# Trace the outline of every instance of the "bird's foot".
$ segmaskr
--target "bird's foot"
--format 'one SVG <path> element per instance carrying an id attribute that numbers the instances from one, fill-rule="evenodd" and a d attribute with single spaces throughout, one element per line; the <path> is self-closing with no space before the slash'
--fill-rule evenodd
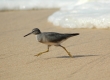
<path id="1" fill-rule="evenodd" d="M 36 54 L 38 55 L 33 55 L 36 56 L 38 57 L 40 55 Z"/>
<path id="2" fill-rule="evenodd" d="M 38 56 L 37 57 L 44 53 L 48 52 L 49 50 L 42 52 L 34 56 Z"/>
<path id="3" fill-rule="evenodd" d="M 43 53 L 39 53 L 39 54 L 33 56 L 37 56 L 37 57 Z"/>
<path id="4" fill-rule="evenodd" d="M 73 57 L 70 53 L 69 51 L 68 54 L 72 59 Z"/>

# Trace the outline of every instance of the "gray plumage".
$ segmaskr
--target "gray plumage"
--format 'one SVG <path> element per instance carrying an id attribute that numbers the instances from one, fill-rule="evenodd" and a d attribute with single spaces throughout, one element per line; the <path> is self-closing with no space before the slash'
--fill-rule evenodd
<path id="1" fill-rule="evenodd" d="M 38 28 L 34 28 L 31 33 L 28 33 L 28 34 L 23 37 L 25 37 L 31 34 L 37 35 L 37 38 L 39 42 L 43 43 L 48 45 L 48 51 L 43 52 L 39 54 L 40 55 L 41 54 L 49 51 L 49 46 L 53 45 L 58 46 L 59 46 L 65 49 L 69 56 L 71 56 L 71 54 L 67 51 L 65 47 L 61 46 L 60 43 L 69 38 L 75 36 L 79 35 L 79 33 L 69 33 L 71 34 L 67 33 L 63 34 L 63 33 L 49 32 L 41 32 Z M 37 56 L 38 56 L 39 55 L 37 55 Z"/>
<path id="2" fill-rule="evenodd" d="M 38 41 L 42 43 L 58 43 L 56 44 L 60 43 L 65 40 L 69 38 L 70 37 L 78 35 L 78 33 L 70 34 L 64 34 L 53 32 L 44 32 L 37 35 L 37 37 Z"/>

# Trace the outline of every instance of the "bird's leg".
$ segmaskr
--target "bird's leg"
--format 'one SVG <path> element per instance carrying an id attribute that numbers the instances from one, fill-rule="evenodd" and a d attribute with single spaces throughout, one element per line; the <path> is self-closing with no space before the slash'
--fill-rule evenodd
<path id="1" fill-rule="evenodd" d="M 73 56 L 69 53 L 71 52 L 68 52 L 66 48 L 64 46 L 58 45 L 61 47 L 67 52 L 70 57 L 71 57 Z"/>
<path id="2" fill-rule="evenodd" d="M 44 53 L 49 52 L 49 49 L 50 45 L 48 45 L 48 49 L 46 51 L 42 52 L 38 53 L 40 54 L 34 55 L 38 57 L 40 55 Z"/>

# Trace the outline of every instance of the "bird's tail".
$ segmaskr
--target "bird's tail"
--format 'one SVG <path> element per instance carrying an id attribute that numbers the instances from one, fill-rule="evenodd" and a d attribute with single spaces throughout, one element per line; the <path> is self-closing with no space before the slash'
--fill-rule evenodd
<path id="1" fill-rule="evenodd" d="M 78 33 L 74 33 L 70 34 L 72 36 L 76 36 L 80 34 Z"/>
<path id="2" fill-rule="evenodd" d="M 68 34 L 65 36 L 69 37 L 67 38 L 79 35 L 79 33 L 71 33 L 73 34 Z"/>

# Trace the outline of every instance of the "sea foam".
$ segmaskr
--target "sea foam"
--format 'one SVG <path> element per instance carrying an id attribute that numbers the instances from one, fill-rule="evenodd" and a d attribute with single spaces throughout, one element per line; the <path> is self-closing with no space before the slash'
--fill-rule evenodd
<path id="1" fill-rule="evenodd" d="M 0 10 L 24 10 L 39 9 L 46 9 L 55 8 L 59 8 L 67 5 L 71 3 L 73 3 L 78 0 L 0 0 Z"/>
<path id="2" fill-rule="evenodd" d="M 66 28 L 110 28 L 110 0 L 0 0 L 0 8 L 1 12 L 3 10 L 23 10 L 40 9 L 44 9 L 59 8 L 60 10 L 56 12 L 49 16 L 48 21 L 53 23 L 56 26 L 60 26 Z"/>
<path id="3" fill-rule="evenodd" d="M 77 4 L 79 5 L 73 4 L 69 5 L 65 7 L 63 7 L 58 11 L 56 12 L 48 18 L 48 21 L 53 23 L 56 26 L 61 26 L 65 28 L 110 28 L 110 0 L 98 0 L 90 1 L 88 0 L 88 1 L 82 4 Z"/>

